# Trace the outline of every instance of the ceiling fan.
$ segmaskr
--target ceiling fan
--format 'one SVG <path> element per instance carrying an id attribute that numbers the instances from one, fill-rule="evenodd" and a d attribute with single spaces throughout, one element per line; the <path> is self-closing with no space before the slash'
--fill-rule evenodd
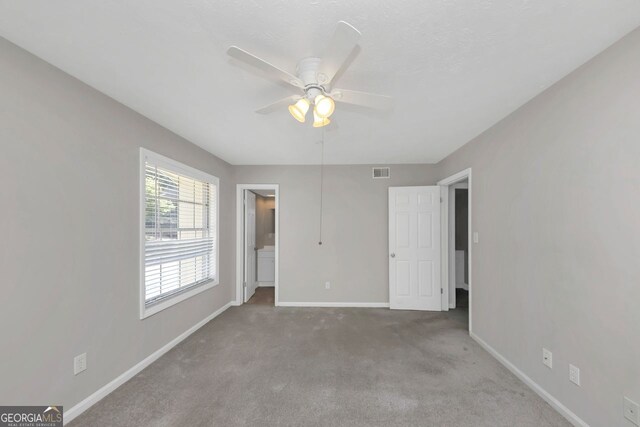
<path id="1" fill-rule="evenodd" d="M 359 40 L 361 33 L 350 24 L 340 21 L 332 38 L 327 47 L 323 58 L 312 57 L 303 59 L 298 62 L 296 75 L 291 74 L 256 56 L 236 46 L 231 46 L 227 52 L 230 56 L 253 66 L 261 70 L 270 77 L 281 80 L 297 88 L 302 94 L 289 96 L 259 109 L 255 112 L 267 114 L 277 110 L 287 105 L 290 113 L 298 121 L 304 123 L 308 111 L 313 103 L 313 127 L 323 127 L 330 123 L 329 117 L 333 114 L 335 107 L 334 101 L 377 109 L 389 109 L 392 105 L 392 98 L 387 96 L 364 92 L 333 88 L 333 82 L 337 73 L 344 65 Z"/>

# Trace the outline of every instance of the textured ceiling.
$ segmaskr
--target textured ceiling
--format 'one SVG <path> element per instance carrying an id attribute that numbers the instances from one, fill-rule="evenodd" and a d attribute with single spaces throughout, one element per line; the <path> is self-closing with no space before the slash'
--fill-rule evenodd
<path id="1" fill-rule="evenodd" d="M 640 0 L 512 0 L 314 1 L 110 0 L 0 0 L 0 35 L 211 152 L 234 164 L 308 164 L 320 162 L 320 130 L 294 122 L 285 109 L 263 117 L 253 110 L 292 93 L 287 87 L 263 78 L 254 71 L 229 59 L 224 52 L 231 45 L 238 45 L 294 73 L 299 58 L 320 55 L 338 20 L 345 20 L 363 32 L 358 52 L 335 86 L 392 95 L 397 106 L 391 113 L 381 114 L 339 105 L 334 116 L 336 122 L 326 129 L 325 159 L 330 163 L 415 163 L 439 161 L 640 24 Z"/>

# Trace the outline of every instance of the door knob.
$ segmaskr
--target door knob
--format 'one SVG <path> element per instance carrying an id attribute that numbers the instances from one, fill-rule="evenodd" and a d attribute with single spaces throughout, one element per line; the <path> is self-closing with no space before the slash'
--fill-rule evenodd
<path id="1" fill-rule="evenodd" d="M 395 258 L 396 254 L 395 256 L 395 253 L 391 253 L 390 256 L 391 258 Z"/>

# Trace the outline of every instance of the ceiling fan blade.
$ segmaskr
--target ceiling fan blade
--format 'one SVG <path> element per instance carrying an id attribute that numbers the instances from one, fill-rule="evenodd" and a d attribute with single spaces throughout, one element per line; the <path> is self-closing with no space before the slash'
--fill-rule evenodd
<path id="1" fill-rule="evenodd" d="M 256 112 L 260 114 L 268 114 L 277 110 L 282 109 L 287 106 L 295 102 L 302 97 L 298 95 L 293 95 L 277 101 L 273 103 L 260 108 Z"/>
<path id="2" fill-rule="evenodd" d="M 299 88 L 304 88 L 303 82 L 295 76 L 285 71 L 278 68 L 272 64 L 244 50 L 235 46 L 231 46 L 227 51 L 228 55 L 236 59 L 258 68 L 271 77 L 279 79 Z"/>
<path id="3" fill-rule="evenodd" d="M 393 108 L 393 98 L 388 96 L 364 92 L 341 89 L 335 89 L 331 91 L 330 95 L 335 101 L 372 108 L 380 110 L 387 110 Z"/>
<path id="4" fill-rule="evenodd" d="M 355 47 L 361 35 L 359 31 L 349 24 L 343 21 L 340 21 L 330 42 L 327 47 L 318 71 L 318 82 L 321 84 L 328 84 L 332 81 L 336 74 L 344 64 Z"/>

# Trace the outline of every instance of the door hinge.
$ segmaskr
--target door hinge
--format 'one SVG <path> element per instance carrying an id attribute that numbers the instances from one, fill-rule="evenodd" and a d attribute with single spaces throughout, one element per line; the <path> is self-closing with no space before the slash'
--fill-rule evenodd
<path id="1" fill-rule="evenodd" d="M 444 291 L 442 287 L 441 289 L 441 293 L 442 295 Z"/>
<path id="2" fill-rule="evenodd" d="M 247 285 L 247 282 L 243 282 L 243 285 L 246 289 Z"/>
<path id="3" fill-rule="evenodd" d="M 440 203 L 444 202 L 443 201 L 443 199 L 441 196 L 440 198 Z"/>

